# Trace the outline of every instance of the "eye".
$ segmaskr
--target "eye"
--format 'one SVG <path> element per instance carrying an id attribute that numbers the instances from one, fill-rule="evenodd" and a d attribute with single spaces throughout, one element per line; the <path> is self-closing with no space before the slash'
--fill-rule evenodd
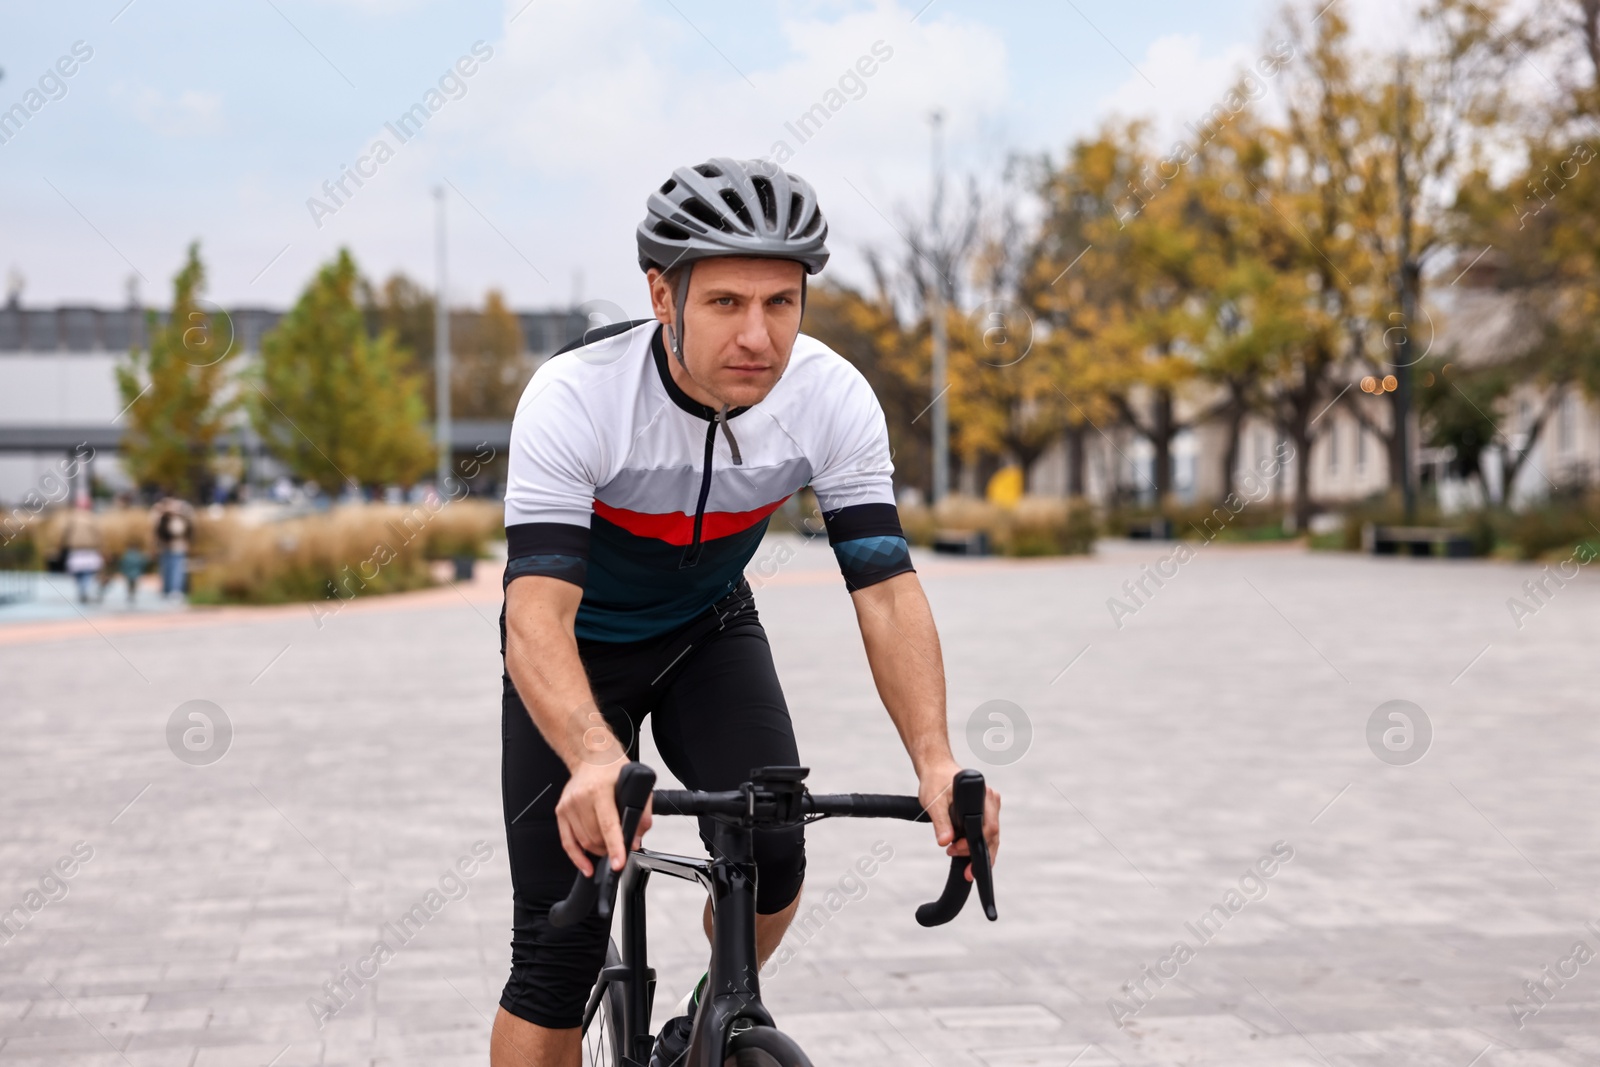
<path id="1" fill-rule="evenodd" d="M 732 306 L 734 302 L 732 297 L 723 296 L 716 298 L 715 303 L 719 306 Z"/>

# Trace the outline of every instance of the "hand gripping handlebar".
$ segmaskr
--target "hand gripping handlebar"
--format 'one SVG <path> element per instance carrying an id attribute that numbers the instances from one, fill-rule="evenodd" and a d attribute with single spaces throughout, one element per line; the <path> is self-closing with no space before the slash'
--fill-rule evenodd
<path id="1" fill-rule="evenodd" d="M 719 792 L 665 790 L 654 793 L 657 814 L 708 815 L 759 825 L 790 824 L 811 816 L 880 817 L 922 822 L 931 821 L 914 797 L 861 794 L 813 795 L 799 792 L 805 768 L 765 768 L 767 779 L 777 775 L 789 788 L 775 790 L 748 784 L 740 790 Z M 975 883 L 987 919 L 996 920 L 991 862 L 982 828 L 987 788 L 980 772 L 960 770 L 952 783 L 950 813 L 955 840 L 968 840 L 970 856 L 952 856 L 947 880 L 939 900 L 919 906 L 915 916 L 921 926 L 930 927 L 949 922 L 961 911 Z M 591 876 L 578 875 L 567 898 L 555 905 L 548 915 L 553 926 L 564 928 L 578 923 L 598 907 L 601 919 L 610 920 L 615 875 L 605 857 L 590 856 L 595 873 Z M 627 764 L 617 778 L 616 799 L 625 843 L 631 844 L 656 779 L 653 769 L 636 762 Z M 790 797 L 799 803 L 782 803 L 780 796 Z M 970 863 L 972 880 L 965 878 Z"/>
<path id="2" fill-rule="evenodd" d="M 612 888 L 615 876 L 607 857 L 588 854 L 594 869 L 594 877 L 578 876 L 568 897 L 551 908 L 549 921 L 558 928 L 570 927 L 585 918 L 597 907 L 600 918 L 609 922 L 613 897 Z M 650 798 L 656 776 L 651 768 L 639 762 L 630 762 L 621 769 L 616 785 L 616 804 L 620 819 L 624 846 L 631 849 L 640 819 Z"/>
<path id="3" fill-rule="evenodd" d="M 974 884 L 978 886 L 979 898 L 986 916 L 991 921 L 996 920 L 991 864 L 983 831 L 983 819 L 987 788 L 981 773 L 971 770 L 961 770 L 953 782 L 950 814 L 955 840 L 966 839 L 969 844 L 970 856 L 953 856 L 943 891 L 938 900 L 918 907 L 916 914 L 917 923 L 925 927 L 940 925 L 953 919 L 963 907 Z M 964 875 L 970 860 L 973 878 L 969 882 Z"/>

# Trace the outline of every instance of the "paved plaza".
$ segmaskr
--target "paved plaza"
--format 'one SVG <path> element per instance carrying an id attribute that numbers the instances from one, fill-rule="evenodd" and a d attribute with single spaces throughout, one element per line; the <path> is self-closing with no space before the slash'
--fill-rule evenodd
<path id="1" fill-rule="evenodd" d="M 918 557 L 943 635 L 957 758 L 983 770 L 1005 795 L 996 924 L 972 906 L 947 928 L 920 929 L 912 911 L 939 891 L 947 861 L 921 825 L 835 820 L 808 831 L 810 902 L 839 890 L 763 981 L 768 1006 L 821 1067 L 1200 1065 L 1530 1067 L 1600 1063 L 1600 860 L 1596 860 L 1600 585 L 1589 574 L 1528 599 L 1534 567 L 1475 561 L 1383 560 L 1282 548 L 1210 546 L 1148 578 L 1170 546 L 1107 544 L 1091 559 L 1021 561 Z M 310 1065 L 481 1065 L 509 957 L 510 893 L 499 798 L 498 567 L 484 567 L 473 584 L 353 603 L 319 621 L 303 606 L 37 618 L 0 625 L 0 911 L 0 1066 L 303 1067 Z M 873 690 L 848 599 L 825 545 L 772 537 L 751 568 L 815 790 L 914 791 L 907 762 Z M 652 954 L 669 1005 L 705 965 L 696 891 L 672 882 L 653 886 Z M 661 818 L 649 843 L 678 851 L 697 844 L 688 821 Z M 323 984 L 375 968 L 352 1001 L 329 1013 Z M 208 701 L 210 734 L 177 708 Z M 427 922 L 393 931 L 419 904 Z M 857 859 L 892 854 L 857 878 Z M 394 948 L 371 964 L 380 935 Z"/>

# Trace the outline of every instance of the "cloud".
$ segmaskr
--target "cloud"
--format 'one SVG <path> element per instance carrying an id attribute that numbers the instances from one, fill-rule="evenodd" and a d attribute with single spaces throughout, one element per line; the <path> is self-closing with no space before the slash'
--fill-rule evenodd
<path id="1" fill-rule="evenodd" d="M 1181 131 L 1182 123 L 1194 120 L 1232 87 L 1241 70 L 1253 63 L 1263 50 L 1243 44 L 1232 44 L 1219 54 L 1205 55 L 1199 34 L 1162 36 L 1151 43 L 1123 83 L 1096 104 L 1095 113 L 1105 119 L 1152 118 L 1157 142 L 1162 144 Z"/>
<path id="2" fill-rule="evenodd" d="M 581 267 L 594 295 L 640 292 L 632 236 L 647 195 L 675 167 L 721 154 L 745 158 L 771 155 L 781 142 L 792 154 L 783 165 L 816 185 L 842 256 L 835 263 L 848 270 L 850 247 L 898 240 L 886 220 L 902 201 L 922 202 L 927 187 L 930 109 L 943 109 L 952 143 L 985 128 L 1005 106 L 1008 80 L 1005 46 L 996 28 L 950 14 L 911 21 L 916 7 L 889 0 L 785 17 L 779 24 L 784 50 L 751 58 L 712 23 L 692 24 L 671 7 L 628 0 L 595 0 L 581 5 L 563 5 L 512 21 L 457 118 L 476 152 L 503 161 L 503 167 L 479 167 L 489 186 L 510 173 L 533 192 L 518 203 L 501 187 L 503 210 L 524 214 L 529 245 L 551 250 L 543 271 L 564 280 Z M 838 103 L 844 100 L 803 142 L 789 126 L 820 102 Z M 857 86 L 852 71 L 876 46 L 875 71 Z M 503 230 L 518 226 L 514 217 L 478 204 Z M 506 18 L 515 16 L 525 0 L 508 0 Z"/>
<path id="3" fill-rule="evenodd" d="M 178 138 L 215 134 L 222 131 L 222 99 L 219 94 L 189 89 L 170 97 L 151 87 L 132 89 L 119 85 L 112 93 L 138 121 L 160 136 Z"/>

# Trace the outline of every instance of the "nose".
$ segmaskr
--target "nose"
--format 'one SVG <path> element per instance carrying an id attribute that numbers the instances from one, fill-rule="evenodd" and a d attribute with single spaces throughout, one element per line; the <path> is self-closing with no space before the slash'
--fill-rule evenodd
<path id="1" fill-rule="evenodd" d="M 758 354 L 766 352 L 771 346 L 765 308 L 761 302 L 751 301 L 748 305 L 736 339 L 738 344 L 747 351 Z"/>

